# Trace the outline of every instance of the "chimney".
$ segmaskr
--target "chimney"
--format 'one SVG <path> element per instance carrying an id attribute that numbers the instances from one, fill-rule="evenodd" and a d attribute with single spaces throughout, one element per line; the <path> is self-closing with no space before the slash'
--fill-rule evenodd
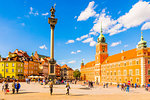
<path id="1" fill-rule="evenodd" d="M 123 51 L 125 50 L 121 50 L 121 53 L 125 52 Z"/>
<path id="2" fill-rule="evenodd" d="M 16 49 L 15 52 L 18 53 L 18 49 Z"/>

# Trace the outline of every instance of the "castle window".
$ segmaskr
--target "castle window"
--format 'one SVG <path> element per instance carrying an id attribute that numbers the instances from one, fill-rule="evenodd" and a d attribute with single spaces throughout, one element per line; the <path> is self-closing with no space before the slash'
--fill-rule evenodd
<path id="1" fill-rule="evenodd" d="M 111 70 L 111 74 L 112 76 L 112 72 Z"/>
<path id="2" fill-rule="evenodd" d="M 109 72 L 107 72 L 107 75 L 109 75 Z"/>
<path id="3" fill-rule="evenodd" d="M 136 82 L 139 83 L 139 78 L 136 78 Z"/>
<path id="4" fill-rule="evenodd" d="M 122 56 L 122 60 L 124 60 L 124 56 Z"/>
<path id="5" fill-rule="evenodd" d="M 120 70 L 118 70 L 118 74 L 120 77 L 121 73 Z"/>
<path id="6" fill-rule="evenodd" d="M 119 80 L 121 83 L 121 78 Z"/>
<path id="7" fill-rule="evenodd" d="M 124 76 L 128 75 L 127 74 L 127 71 L 125 69 L 124 71 Z"/>
<path id="8" fill-rule="evenodd" d="M 130 61 L 129 63 L 130 67 L 132 65 L 132 61 Z"/>
<path id="9" fill-rule="evenodd" d="M 132 70 L 129 70 L 129 76 L 132 76 Z"/>
<path id="10" fill-rule="evenodd" d="M 136 75 L 139 75 L 139 69 L 136 69 Z"/>
<path id="11" fill-rule="evenodd" d="M 148 71 L 148 75 L 150 75 L 150 68 Z"/>
<path id="12" fill-rule="evenodd" d="M 148 64 L 150 64 L 150 60 L 148 60 Z"/>
<path id="13" fill-rule="evenodd" d="M 116 71 L 114 71 L 114 75 L 116 75 Z"/>
<path id="14" fill-rule="evenodd" d="M 118 65 L 120 68 L 120 63 Z"/>
<path id="15" fill-rule="evenodd" d="M 126 62 L 125 61 L 124 66 L 126 66 Z"/>
<path id="16" fill-rule="evenodd" d="M 136 61 L 137 66 L 139 63 L 139 61 Z"/>
<path id="17" fill-rule="evenodd" d="M 130 79 L 131 83 L 133 80 L 131 77 Z"/>
<path id="18" fill-rule="evenodd" d="M 127 78 L 125 78 L 125 82 L 127 82 Z"/>

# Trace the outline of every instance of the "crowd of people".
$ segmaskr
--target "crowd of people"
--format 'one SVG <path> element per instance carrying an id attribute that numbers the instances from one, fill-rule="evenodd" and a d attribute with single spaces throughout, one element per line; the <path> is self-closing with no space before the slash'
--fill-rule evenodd
<path id="1" fill-rule="evenodd" d="M 12 94 L 15 94 L 15 90 L 18 95 L 19 90 L 21 86 L 18 80 L 16 84 L 16 81 L 14 79 L 11 87 L 12 91 Z M 3 91 L 6 95 L 9 91 L 10 92 L 9 84 L 5 79 L 2 83 L 2 93 Z"/>
<path id="2" fill-rule="evenodd" d="M 41 78 L 36 79 L 32 80 L 34 79 L 30 79 L 26 78 L 26 83 L 29 84 L 34 81 L 34 82 L 38 82 L 39 84 L 43 85 L 43 87 L 44 89 L 46 84 L 47 86 L 48 84 L 50 91 L 51 96 L 53 93 L 53 84 L 59 84 L 63 83 L 61 84 L 67 84 L 65 85 L 66 91 L 66 95 L 70 95 L 69 94 L 70 87 L 69 81 L 59 80 L 53 80 L 53 81 L 50 79 L 46 78 L 40 79 Z M 2 92 L 3 90 L 4 94 L 8 94 L 6 93 L 10 92 L 11 89 L 12 93 L 12 94 L 19 93 L 19 90 L 21 86 L 18 80 L 13 80 L 12 84 L 10 86 L 10 82 L 9 84 L 5 79 L 2 83 Z M 135 88 L 140 87 L 142 86 L 135 84 L 137 83 L 133 84 L 127 83 L 128 84 L 125 83 L 121 84 L 117 84 L 117 88 L 120 88 L 122 92 L 123 91 L 129 92 L 129 91 L 131 87 L 137 89 Z M 85 82 L 84 80 L 84 85 L 87 85 L 89 88 L 93 88 L 95 83 L 91 81 Z M 103 88 L 108 88 L 109 83 L 103 83 Z M 150 85 L 149 86 L 147 85 L 149 84 L 145 84 L 145 90 L 149 91 L 148 90 L 148 88 Z M 78 83 L 76 82 L 78 81 L 74 81 L 74 84 Z M 71 84 L 73 82 L 71 81 L 70 81 Z"/>

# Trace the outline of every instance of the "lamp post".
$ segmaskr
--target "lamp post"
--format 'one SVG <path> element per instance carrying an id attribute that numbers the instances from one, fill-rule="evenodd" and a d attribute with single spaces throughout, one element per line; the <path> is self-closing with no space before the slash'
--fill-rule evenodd
<path id="1" fill-rule="evenodd" d="M 49 62 L 49 79 L 50 79 L 54 80 L 56 76 L 55 72 L 56 60 L 54 58 L 54 30 L 55 26 L 57 23 L 57 19 L 53 17 L 55 17 L 54 12 L 55 14 L 55 4 L 53 8 L 53 5 L 52 8 L 50 10 L 51 14 L 51 18 L 48 18 L 48 23 L 50 24 L 51 32 L 51 43 L 49 44 L 51 44 L 50 48 L 51 46 L 51 50 L 50 54 L 51 54 L 50 58 L 51 58 Z"/>

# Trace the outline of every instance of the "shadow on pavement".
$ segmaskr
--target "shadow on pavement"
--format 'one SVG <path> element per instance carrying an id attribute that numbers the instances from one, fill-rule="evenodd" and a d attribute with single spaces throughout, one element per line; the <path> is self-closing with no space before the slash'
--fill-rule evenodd
<path id="1" fill-rule="evenodd" d="M 87 94 L 72 94 L 69 96 L 85 96 Z"/>
<path id="2" fill-rule="evenodd" d="M 23 94 L 34 93 L 41 93 L 39 92 L 20 92 L 17 94 Z"/>
<path id="3" fill-rule="evenodd" d="M 78 88 L 81 89 L 89 90 L 91 89 L 87 87 L 85 88 Z"/>

